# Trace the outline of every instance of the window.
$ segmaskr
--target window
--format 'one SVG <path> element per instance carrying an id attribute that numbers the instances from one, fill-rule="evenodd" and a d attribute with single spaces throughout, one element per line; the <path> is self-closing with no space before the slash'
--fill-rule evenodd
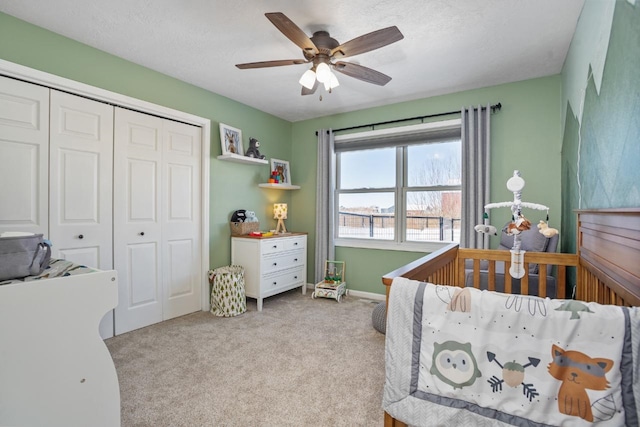
<path id="1" fill-rule="evenodd" d="M 451 120 L 440 122 L 346 135 L 335 136 L 336 162 L 336 245 L 409 250 L 429 249 L 446 243 L 459 242 L 462 186 L 461 177 L 461 155 L 460 120 Z"/>

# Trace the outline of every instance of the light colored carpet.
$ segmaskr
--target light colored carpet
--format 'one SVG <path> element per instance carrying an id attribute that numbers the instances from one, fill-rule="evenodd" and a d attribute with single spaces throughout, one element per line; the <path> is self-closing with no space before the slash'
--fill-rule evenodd
<path id="1" fill-rule="evenodd" d="M 377 302 L 348 296 L 339 303 L 331 299 L 311 299 L 309 291 L 304 297 L 298 289 L 265 299 L 263 312 L 257 312 L 255 300 L 248 298 L 248 312 L 231 318 L 218 318 L 207 312 L 198 312 L 105 340 L 116 365 L 120 385 L 123 427 L 140 426 L 383 426 L 383 414 L 381 405 L 384 376 L 384 336 L 372 327 L 372 312 Z"/>

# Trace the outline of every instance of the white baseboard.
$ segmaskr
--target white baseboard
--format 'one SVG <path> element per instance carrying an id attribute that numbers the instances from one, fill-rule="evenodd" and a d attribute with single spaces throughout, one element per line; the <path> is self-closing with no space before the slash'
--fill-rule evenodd
<path id="1" fill-rule="evenodd" d="M 386 297 L 384 294 L 380 294 L 363 291 L 354 290 L 347 288 L 347 296 L 369 299 L 379 301 L 385 301 Z M 316 285 L 308 283 L 306 288 L 312 292 L 313 292 Z"/>

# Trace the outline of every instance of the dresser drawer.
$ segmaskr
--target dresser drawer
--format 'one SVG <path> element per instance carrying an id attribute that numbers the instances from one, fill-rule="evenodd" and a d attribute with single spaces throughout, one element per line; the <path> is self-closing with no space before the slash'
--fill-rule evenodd
<path id="1" fill-rule="evenodd" d="M 261 248 L 261 252 L 263 255 L 268 254 L 282 252 L 285 246 L 283 239 L 268 239 L 266 240 L 260 241 Z"/>
<path id="2" fill-rule="evenodd" d="M 305 259 L 304 260 L 305 254 L 303 250 L 297 250 L 293 251 L 286 251 L 282 253 L 275 253 L 264 255 L 262 261 L 261 271 L 264 273 L 292 268 L 304 265 Z"/>
<path id="3" fill-rule="evenodd" d="M 301 236 L 299 237 L 291 238 L 283 240 L 284 246 L 284 250 L 303 249 L 306 247 L 306 236 Z"/>
<path id="4" fill-rule="evenodd" d="M 282 288 L 292 288 L 297 285 L 302 286 L 305 280 L 304 271 L 303 267 L 289 269 L 287 270 L 264 274 L 261 281 L 261 293 L 269 294 L 272 291 L 276 291 Z"/>

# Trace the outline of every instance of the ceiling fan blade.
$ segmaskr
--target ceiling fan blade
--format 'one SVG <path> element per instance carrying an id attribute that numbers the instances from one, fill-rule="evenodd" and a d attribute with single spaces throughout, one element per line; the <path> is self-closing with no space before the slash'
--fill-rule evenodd
<path id="1" fill-rule="evenodd" d="M 340 57 L 352 56 L 380 48 L 398 41 L 405 38 L 396 26 L 392 26 L 369 33 L 353 39 L 331 50 L 330 56 L 338 55 Z"/>
<path id="2" fill-rule="evenodd" d="M 266 13 L 265 16 L 288 38 L 298 46 L 305 51 L 314 54 L 314 55 L 318 53 L 318 49 L 308 36 L 292 21 L 287 16 L 279 12 L 274 13 Z"/>
<path id="3" fill-rule="evenodd" d="M 382 86 L 386 85 L 391 79 L 391 77 L 370 68 L 351 63 L 339 61 L 334 64 L 334 69 L 339 72 L 351 77 L 370 83 Z"/>
<path id="4" fill-rule="evenodd" d="M 299 59 L 293 60 L 283 60 L 265 61 L 248 63 L 236 64 L 236 67 L 240 69 L 247 69 L 258 68 L 273 67 L 290 65 L 294 65 L 307 63 L 310 62 L 305 60 Z"/>
<path id="5" fill-rule="evenodd" d="M 319 85 L 317 80 L 316 80 L 313 87 L 310 89 L 308 89 L 304 86 L 302 86 L 301 96 L 302 95 L 309 95 L 314 94 L 318 86 Z"/>

